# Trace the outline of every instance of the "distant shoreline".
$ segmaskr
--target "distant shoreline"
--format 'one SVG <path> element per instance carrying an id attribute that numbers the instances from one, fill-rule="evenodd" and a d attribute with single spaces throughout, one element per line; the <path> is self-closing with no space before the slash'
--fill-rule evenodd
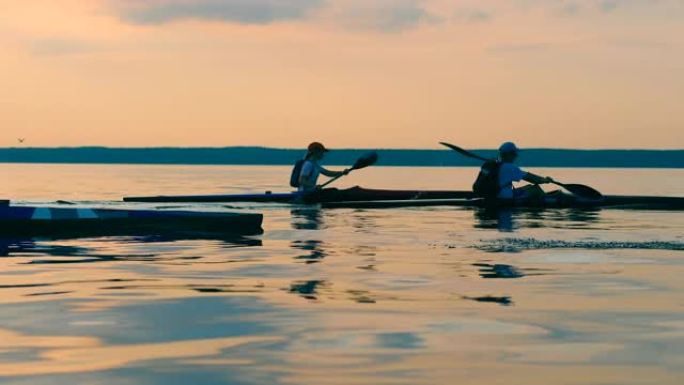
<path id="1" fill-rule="evenodd" d="M 65 147 L 60 148 L 0 148 L 0 163 L 44 163 L 67 164 L 139 164 L 162 165 L 290 165 L 303 156 L 304 149 L 285 149 L 258 147 L 190 148 L 159 147 L 153 148 Z M 684 168 L 684 150 L 603 150 L 547 149 L 525 149 L 521 154 L 520 165 L 535 167 L 650 168 Z M 387 166 L 420 166 L 433 167 L 478 166 L 479 163 L 448 150 L 390 149 L 377 149 L 380 156 L 378 165 Z M 367 149 L 339 149 L 329 153 L 325 163 L 329 165 L 348 165 L 353 163 L 359 156 L 373 150 Z M 473 149 L 474 152 L 487 157 L 495 156 L 496 151 L 491 149 Z"/>

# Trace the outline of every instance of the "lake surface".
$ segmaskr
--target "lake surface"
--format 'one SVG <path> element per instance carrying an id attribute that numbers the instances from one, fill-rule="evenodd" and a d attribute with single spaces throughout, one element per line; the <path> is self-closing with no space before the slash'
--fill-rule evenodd
<path id="1" fill-rule="evenodd" d="M 556 210 L 515 212 L 493 217 L 479 210 L 463 208 L 420 208 L 364 210 L 249 204 L 235 210 L 263 212 L 265 234 L 240 240 L 113 237 L 78 239 L 3 239 L 0 246 L 0 384 L 541 384 L 682 384 L 684 377 L 684 220 L 683 212 L 608 210 L 586 211 Z M 67 200 L 101 206 L 131 206 L 113 202 L 126 195 L 197 194 L 286 190 L 289 167 L 72 165 L 3 164 L 1 196 L 23 203 Z M 684 169 L 536 169 L 563 182 L 588 184 L 607 194 L 684 196 Z M 476 168 L 376 168 L 356 172 L 338 183 L 338 187 L 357 185 L 379 188 L 468 189 Z M 209 210 L 218 205 L 187 206 Z"/>

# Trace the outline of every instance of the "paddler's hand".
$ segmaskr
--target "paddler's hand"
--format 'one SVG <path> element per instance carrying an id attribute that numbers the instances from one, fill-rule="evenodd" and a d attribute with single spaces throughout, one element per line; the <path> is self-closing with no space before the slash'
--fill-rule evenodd
<path id="1" fill-rule="evenodd" d="M 542 183 L 555 183 L 555 180 L 552 178 L 547 176 L 547 177 L 544 178 L 544 182 Z"/>
<path id="2" fill-rule="evenodd" d="M 348 175 L 351 171 L 351 169 L 345 169 L 342 171 L 342 175 Z"/>

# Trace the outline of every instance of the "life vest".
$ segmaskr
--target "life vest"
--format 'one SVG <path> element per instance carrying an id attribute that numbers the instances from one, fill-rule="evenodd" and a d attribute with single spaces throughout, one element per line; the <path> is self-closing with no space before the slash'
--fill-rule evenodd
<path id="1" fill-rule="evenodd" d="M 486 198 L 497 198 L 501 190 L 501 186 L 499 184 L 499 174 L 501 166 L 501 162 L 492 160 L 484 163 L 481 168 L 476 180 L 473 185 L 473 191 L 476 196 Z"/>
<path id="2" fill-rule="evenodd" d="M 297 161 L 293 167 L 290 179 L 290 186 L 296 188 L 300 187 L 300 177 L 301 171 L 303 166 L 306 161 L 305 159 L 301 159 Z"/>

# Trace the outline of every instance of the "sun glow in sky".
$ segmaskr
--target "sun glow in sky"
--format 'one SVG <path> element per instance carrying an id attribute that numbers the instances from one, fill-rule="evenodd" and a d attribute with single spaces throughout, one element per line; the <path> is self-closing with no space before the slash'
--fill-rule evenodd
<path id="1" fill-rule="evenodd" d="M 256 145 L 299 148 L 316 139 L 332 147 L 384 147 L 437 148 L 440 139 L 468 147 L 495 147 L 503 140 L 513 140 L 525 147 L 629 148 L 684 148 L 684 0 L 282 0 L 0 0 L 0 146 L 211 146 Z"/>

